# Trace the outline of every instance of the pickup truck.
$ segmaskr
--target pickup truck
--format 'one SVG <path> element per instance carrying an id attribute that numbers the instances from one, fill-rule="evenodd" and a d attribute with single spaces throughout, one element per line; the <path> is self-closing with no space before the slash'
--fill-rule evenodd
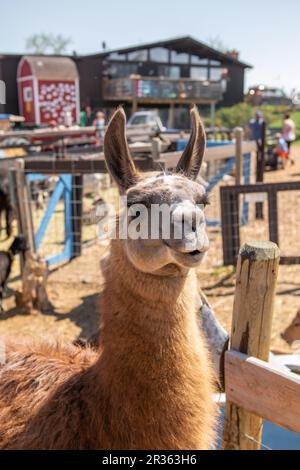
<path id="1" fill-rule="evenodd" d="M 161 133 L 166 131 L 166 129 L 163 125 L 160 117 L 158 111 L 154 110 L 155 111 L 139 111 L 134 113 L 130 118 L 127 123 L 127 133 L 128 139 L 132 142 L 149 140 L 153 137 L 158 135 Z"/>

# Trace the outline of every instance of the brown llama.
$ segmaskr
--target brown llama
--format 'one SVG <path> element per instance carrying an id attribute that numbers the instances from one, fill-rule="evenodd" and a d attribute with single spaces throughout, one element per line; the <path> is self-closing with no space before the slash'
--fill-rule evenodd
<path id="1" fill-rule="evenodd" d="M 7 360 L 0 373 L 0 448 L 6 449 L 210 449 L 214 444 L 217 414 L 213 401 L 214 377 L 203 334 L 198 327 L 196 312 L 198 289 L 194 268 L 201 262 L 208 248 L 203 209 L 207 201 L 204 187 L 196 181 L 205 149 L 205 132 L 196 108 L 191 109 L 192 131 L 189 142 L 179 161 L 175 175 L 140 176 L 136 170 L 128 149 L 125 132 L 126 122 L 124 111 L 120 108 L 113 114 L 106 133 L 104 145 L 106 162 L 111 175 L 117 183 L 121 194 L 126 194 L 128 205 L 136 203 L 147 205 L 165 203 L 173 208 L 170 226 L 174 229 L 178 212 L 187 212 L 192 216 L 182 238 L 135 239 L 131 237 L 113 239 L 105 270 L 105 286 L 102 298 L 99 352 L 86 348 L 41 342 L 22 345 L 6 344 Z M 134 217 L 129 214 L 126 218 L 127 227 Z"/>

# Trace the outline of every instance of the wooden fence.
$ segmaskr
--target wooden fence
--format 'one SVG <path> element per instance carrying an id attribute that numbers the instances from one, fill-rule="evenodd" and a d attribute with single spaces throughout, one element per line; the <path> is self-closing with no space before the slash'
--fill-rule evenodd
<path id="1" fill-rule="evenodd" d="M 296 192 L 294 198 L 290 200 L 295 204 L 288 209 L 295 212 L 295 218 L 293 225 L 290 229 L 297 227 L 297 217 L 295 205 L 300 192 L 300 181 L 291 181 L 289 182 L 261 183 L 238 185 L 224 186 L 220 188 L 221 216 L 223 251 L 223 259 L 224 265 L 235 265 L 237 260 L 240 244 L 240 230 L 243 220 L 240 216 L 240 212 L 239 196 L 243 194 L 245 203 L 245 195 L 249 200 L 250 194 L 254 199 L 262 200 L 259 214 L 263 214 L 263 208 L 268 209 L 264 211 L 269 234 L 269 239 L 280 246 L 279 226 L 280 220 L 278 206 L 278 194 L 290 192 Z M 281 256 L 280 260 L 281 264 L 300 264 L 300 258 L 299 247 L 295 247 L 296 253 L 292 256 Z"/>
<path id="2" fill-rule="evenodd" d="M 277 276 L 279 265 L 279 250 L 276 244 L 269 242 L 254 242 L 245 245 L 240 251 L 238 259 L 236 278 L 236 286 L 233 315 L 230 351 L 225 354 L 225 383 L 226 401 L 225 420 L 223 436 L 223 448 L 229 450 L 256 450 L 261 448 L 262 425 L 262 418 L 300 434 L 300 376 L 291 372 L 287 372 L 268 363 L 275 292 Z"/>

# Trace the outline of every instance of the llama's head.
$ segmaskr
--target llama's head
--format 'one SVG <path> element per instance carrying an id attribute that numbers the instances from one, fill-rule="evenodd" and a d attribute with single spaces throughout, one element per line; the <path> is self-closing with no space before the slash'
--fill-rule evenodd
<path id="1" fill-rule="evenodd" d="M 126 215 L 120 218 L 123 235 L 125 225 L 126 235 L 121 237 L 124 249 L 129 259 L 136 268 L 144 272 L 160 274 L 177 273 L 200 264 L 209 246 L 205 223 L 204 209 L 208 201 L 205 185 L 196 180 L 201 167 L 206 143 L 205 131 L 196 107 L 191 110 L 192 132 L 187 146 L 178 162 L 175 172 L 171 174 L 161 173 L 154 176 L 139 175 L 130 154 L 126 139 L 126 118 L 123 109 L 119 108 L 113 115 L 108 126 L 104 142 L 104 148 L 106 163 L 110 173 L 117 184 L 121 195 L 127 208 L 122 212 Z"/>

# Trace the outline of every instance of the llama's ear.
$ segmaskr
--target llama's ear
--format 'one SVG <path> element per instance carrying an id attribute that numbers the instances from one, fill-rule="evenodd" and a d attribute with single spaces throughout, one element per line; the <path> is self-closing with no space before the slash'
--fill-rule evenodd
<path id="1" fill-rule="evenodd" d="M 176 172 L 181 173 L 190 178 L 195 180 L 200 170 L 203 159 L 204 154 L 206 145 L 206 135 L 203 123 L 202 123 L 197 107 L 194 105 L 190 111 L 192 128 L 190 138 L 188 143 L 178 163 L 176 168 Z"/>
<path id="2" fill-rule="evenodd" d="M 104 140 L 104 151 L 106 164 L 111 175 L 116 182 L 121 193 L 123 193 L 131 186 L 136 183 L 138 174 L 131 156 L 126 139 L 126 117 L 123 109 L 120 107 L 113 114 L 108 125 Z"/>

